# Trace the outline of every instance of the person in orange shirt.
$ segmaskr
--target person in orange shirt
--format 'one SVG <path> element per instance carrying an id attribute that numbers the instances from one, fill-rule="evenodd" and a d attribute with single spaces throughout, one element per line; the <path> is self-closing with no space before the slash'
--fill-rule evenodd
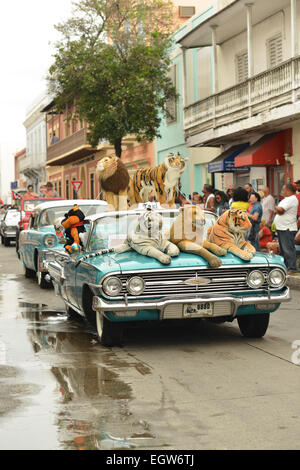
<path id="1" fill-rule="evenodd" d="M 40 197 L 37 195 L 39 194 L 34 193 L 33 190 L 33 185 L 28 185 L 27 187 L 27 191 L 24 196 L 25 199 L 32 199 Z"/>
<path id="2" fill-rule="evenodd" d="M 259 238 L 259 244 L 261 249 L 266 249 L 268 243 L 273 241 L 272 234 L 271 230 L 269 228 L 266 224 L 266 222 L 264 218 L 262 218 L 261 221 L 260 225 Z"/>
<path id="3" fill-rule="evenodd" d="M 48 198 L 58 198 L 60 197 L 56 190 L 53 189 L 53 184 L 51 182 L 47 182 L 46 186 L 46 190 L 41 194 L 41 197 Z"/>

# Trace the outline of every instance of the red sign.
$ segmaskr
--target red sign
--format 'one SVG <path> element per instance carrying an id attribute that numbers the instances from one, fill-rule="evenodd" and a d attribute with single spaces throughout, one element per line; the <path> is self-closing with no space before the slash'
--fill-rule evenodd
<path id="1" fill-rule="evenodd" d="M 73 187 L 75 192 L 77 193 L 80 189 L 83 183 L 83 181 L 73 181 L 75 180 L 71 181 Z"/>

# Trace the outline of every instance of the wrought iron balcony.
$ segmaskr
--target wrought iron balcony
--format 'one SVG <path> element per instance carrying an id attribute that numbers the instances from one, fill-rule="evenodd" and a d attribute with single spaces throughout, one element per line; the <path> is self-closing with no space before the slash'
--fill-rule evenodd
<path id="1" fill-rule="evenodd" d="M 186 107 L 184 111 L 184 128 L 186 138 L 192 135 L 199 134 L 210 129 L 215 129 L 252 117 L 281 106 L 293 103 L 298 99 L 298 93 L 300 86 L 300 56 L 289 60 L 275 67 L 257 75 L 235 86 L 196 102 Z"/>
<path id="2" fill-rule="evenodd" d="M 78 131 L 62 140 L 48 146 L 47 151 L 47 160 L 46 164 L 52 166 L 57 166 L 66 164 L 77 160 L 91 154 L 95 152 L 95 149 L 91 147 L 88 143 L 87 136 L 87 128 L 83 128 Z"/>

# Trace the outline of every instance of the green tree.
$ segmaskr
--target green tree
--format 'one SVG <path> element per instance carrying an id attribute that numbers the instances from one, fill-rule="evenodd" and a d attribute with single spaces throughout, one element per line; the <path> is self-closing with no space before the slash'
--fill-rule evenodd
<path id="1" fill-rule="evenodd" d="M 58 111 L 62 111 L 68 104 L 75 103 L 78 118 L 86 120 L 89 126 L 89 143 L 95 147 L 101 139 L 108 140 L 115 148 L 116 155 L 121 157 L 122 147 L 122 139 L 129 134 L 135 135 L 138 141 L 152 141 L 158 134 L 162 113 L 168 114 L 168 101 L 176 98 L 176 91 L 168 74 L 170 62 L 169 57 L 171 42 L 171 33 L 174 27 L 173 18 L 174 6 L 170 0 L 83 0 L 73 4 L 74 9 L 71 18 L 64 23 L 54 26 L 62 35 L 61 40 L 55 44 L 54 62 L 49 70 L 48 77 L 49 90 L 55 97 L 55 101 Z"/>

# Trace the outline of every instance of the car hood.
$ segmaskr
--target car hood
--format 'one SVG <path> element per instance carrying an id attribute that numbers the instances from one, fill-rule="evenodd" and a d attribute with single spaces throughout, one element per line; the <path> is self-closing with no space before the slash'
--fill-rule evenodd
<path id="1" fill-rule="evenodd" d="M 105 258 L 109 257 L 113 263 L 118 263 L 122 272 L 131 271 L 139 271 L 152 269 L 173 268 L 187 268 L 194 267 L 196 268 L 209 267 L 207 262 L 201 257 L 193 254 L 185 253 L 180 253 L 179 257 L 172 258 L 170 265 L 164 265 L 158 261 L 150 257 L 144 256 L 132 251 L 123 253 L 122 254 L 106 255 Z M 267 266 L 270 264 L 274 265 L 275 264 L 284 267 L 283 258 L 280 256 L 275 255 L 271 256 L 265 253 L 257 253 L 250 262 L 244 261 L 229 252 L 226 256 L 221 257 L 223 267 L 252 266 L 260 265 Z M 101 256 L 101 264 L 104 260 Z"/>

